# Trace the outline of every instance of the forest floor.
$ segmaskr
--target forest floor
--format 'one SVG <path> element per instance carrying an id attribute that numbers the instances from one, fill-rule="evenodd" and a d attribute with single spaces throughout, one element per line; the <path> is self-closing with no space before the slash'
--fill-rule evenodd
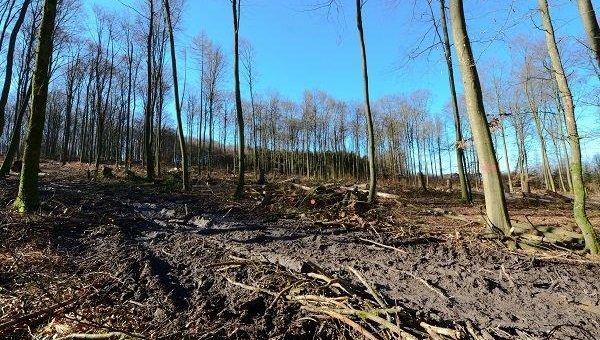
<path id="1" fill-rule="evenodd" d="M 41 191 L 42 207 L 37 214 L 22 216 L 10 211 L 10 203 L 16 195 L 17 177 L 13 175 L 0 184 L 0 317 L 0 338 L 17 339 L 83 338 L 84 334 L 98 333 L 103 338 L 202 339 L 249 339 L 364 338 L 587 339 L 600 338 L 600 261 L 565 249 L 565 244 L 544 243 L 542 247 L 513 250 L 486 236 L 481 221 L 482 198 L 478 196 L 474 205 L 461 204 L 456 192 L 433 190 L 424 192 L 383 183 L 380 190 L 397 195 L 390 199 L 382 198 L 373 207 L 361 203 L 362 193 L 341 190 L 341 183 L 322 186 L 273 178 L 267 186 L 247 185 L 245 199 L 233 201 L 234 176 L 222 174 L 209 181 L 195 182 L 191 193 L 180 193 L 178 181 L 172 178 L 150 184 L 138 178 L 124 178 L 119 171 L 115 179 L 89 180 L 81 164 L 42 163 Z M 508 199 L 511 218 L 543 227 L 555 227 L 569 232 L 576 231 L 568 198 L 556 195 L 538 195 Z M 588 210 L 593 223 L 600 226 L 600 205 L 592 202 Z"/>

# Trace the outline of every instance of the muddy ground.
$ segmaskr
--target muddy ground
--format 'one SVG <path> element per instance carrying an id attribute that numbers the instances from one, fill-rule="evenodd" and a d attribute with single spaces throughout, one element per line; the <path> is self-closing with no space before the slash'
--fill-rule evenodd
<path id="1" fill-rule="evenodd" d="M 105 338 L 200 339 L 279 339 L 396 338 L 449 338 L 600 339 L 600 261 L 563 249 L 566 245 L 544 245 L 544 249 L 512 250 L 496 241 L 483 237 L 484 229 L 480 224 L 481 198 L 471 207 L 460 203 L 455 192 L 433 191 L 425 193 L 390 185 L 381 189 L 399 195 L 394 199 L 382 199 L 373 208 L 360 203 L 360 193 L 340 194 L 337 183 L 307 192 L 284 179 L 273 179 L 268 186 L 248 185 L 246 199 L 232 201 L 233 176 L 222 175 L 209 181 L 196 181 L 192 194 L 182 194 L 173 175 L 155 184 L 135 178 L 89 180 L 82 166 L 44 163 L 41 182 L 43 206 L 38 213 L 24 218 L 10 211 L 10 203 L 16 193 L 16 176 L 3 180 L 0 191 L 0 335 L 3 339 L 50 339 L 76 334 L 104 334 Z M 512 219 L 574 231 L 567 197 L 536 195 L 508 200 Z M 600 226 L 600 208 L 595 202 L 589 205 L 592 222 Z"/>

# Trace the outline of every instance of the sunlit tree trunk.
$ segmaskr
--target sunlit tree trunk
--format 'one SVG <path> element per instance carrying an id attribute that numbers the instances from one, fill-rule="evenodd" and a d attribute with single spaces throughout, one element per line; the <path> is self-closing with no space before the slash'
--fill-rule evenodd
<path id="1" fill-rule="evenodd" d="M 477 152 L 478 159 L 480 164 L 479 169 L 482 175 L 487 217 L 489 223 L 506 234 L 510 233 L 511 225 L 508 214 L 502 182 L 488 124 L 485 113 L 480 82 L 468 35 L 464 16 L 462 0 L 451 0 L 450 5 L 450 10 L 454 39 L 454 44 L 457 51 L 464 86 L 466 104 L 474 142 Z"/>
<path id="2" fill-rule="evenodd" d="M 65 120 L 63 137 L 63 141 L 61 153 L 61 162 L 64 166 L 69 160 L 69 145 L 71 130 L 71 119 L 74 101 L 75 90 L 75 83 L 79 74 L 79 55 L 75 56 L 67 67 L 66 96 Z"/>
<path id="3" fill-rule="evenodd" d="M 600 246 L 593 227 L 588 219 L 585 208 L 586 196 L 586 192 L 583 180 L 580 143 L 575 116 L 573 99 L 566 75 L 563 66 L 560 54 L 555 39 L 554 30 L 549 12 L 547 0 L 538 0 L 539 8 L 545 33 L 548 52 L 552 63 L 552 68 L 557 82 L 565 113 L 566 124 L 569 136 L 572 157 L 570 169 L 572 178 L 573 186 L 574 204 L 573 208 L 575 220 L 582 232 L 585 240 L 586 248 L 592 253 L 597 255 L 600 251 Z"/>
<path id="4" fill-rule="evenodd" d="M 470 184 L 466 175 L 465 170 L 464 143 L 463 139 L 455 85 L 454 73 L 452 60 L 447 23 L 446 14 L 445 0 L 440 0 L 440 8 L 442 33 L 441 41 L 442 40 L 448 73 L 449 84 L 451 93 L 451 102 L 453 113 L 455 132 L 455 144 L 458 174 L 461 191 L 461 197 L 464 202 L 472 202 L 472 197 Z"/>
<path id="5" fill-rule="evenodd" d="M 368 198 L 369 203 L 373 202 L 375 198 L 376 188 L 376 184 L 375 149 L 373 119 L 371 110 L 369 94 L 369 89 L 368 70 L 366 50 L 364 38 L 362 18 L 362 0 L 356 0 L 356 14 L 357 26 L 361 51 L 362 71 L 363 78 L 364 104 L 365 113 L 367 118 L 368 140 L 369 193 Z"/>
<path id="6" fill-rule="evenodd" d="M 579 10 L 584 27 L 589 41 L 590 47 L 594 54 L 597 64 L 600 69 L 600 29 L 593 6 L 591 0 L 577 0 Z"/>
<path id="7" fill-rule="evenodd" d="M 234 35 L 234 76 L 235 96 L 238 131 L 238 178 L 235 195 L 236 198 L 241 198 L 244 193 L 245 158 L 244 120 L 242 109 L 242 105 L 240 89 L 239 60 L 239 26 L 240 4 L 241 0 L 232 0 L 233 25 Z"/>
<path id="8" fill-rule="evenodd" d="M 18 194 L 13 206 L 20 212 L 31 212 L 39 207 L 38 174 L 39 170 L 40 152 L 41 144 L 45 121 L 46 107 L 48 94 L 49 72 L 49 66 L 53 48 L 53 43 L 52 39 L 56 15 L 57 0 L 45 0 L 42 19 L 39 30 L 38 39 L 38 45 L 36 57 L 36 64 L 32 84 L 32 97 L 31 112 L 23 157 L 23 163 L 20 175 L 20 180 Z"/>
<path id="9" fill-rule="evenodd" d="M 149 0 L 149 23 L 146 48 L 147 50 L 147 92 L 146 105 L 144 117 L 144 140 L 145 158 L 147 175 L 147 179 L 151 181 L 154 180 L 155 175 L 154 158 L 152 138 L 153 128 L 152 130 L 153 114 L 153 83 L 152 79 L 153 65 L 153 55 L 152 51 L 154 27 L 154 0 Z"/>
<path id="10" fill-rule="evenodd" d="M 125 169 L 127 172 L 130 168 L 131 154 L 131 143 L 132 117 L 132 107 L 131 102 L 132 98 L 133 86 L 133 43 L 131 40 L 131 32 L 127 28 L 127 67 L 128 65 L 127 72 L 127 99 L 126 108 L 127 112 L 126 117 L 127 121 L 126 122 L 125 158 Z"/>
<path id="11" fill-rule="evenodd" d="M 500 121 L 500 127 L 502 135 L 503 145 L 504 151 L 505 165 L 507 168 L 507 176 L 509 187 L 509 192 L 512 193 L 513 191 L 512 175 L 508 155 L 507 144 L 506 139 L 506 135 L 503 120 L 502 122 L 502 118 Z"/>
<path id="12" fill-rule="evenodd" d="M 172 68 L 173 84 L 174 96 L 176 111 L 177 128 L 180 150 L 182 159 L 181 159 L 183 175 L 183 190 L 186 191 L 190 190 L 188 167 L 188 157 L 182 123 L 181 114 L 181 107 L 178 83 L 176 58 L 174 37 L 172 21 L 171 17 L 169 0 L 164 0 L 164 5 L 166 13 L 166 18 L 168 27 L 170 44 L 170 49 Z"/>

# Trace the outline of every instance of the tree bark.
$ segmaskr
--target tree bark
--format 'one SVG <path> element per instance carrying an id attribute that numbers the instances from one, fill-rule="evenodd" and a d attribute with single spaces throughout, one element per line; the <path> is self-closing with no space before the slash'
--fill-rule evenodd
<path id="1" fill-rule="evenodd" d="M 244 120 L 242 106 L 240 87 L 239 62 L 239 24 L 240 6 L 241 0 L 232 0 L 232 5 L 234 40 L 234 78 L 236 110 L 238 130 L 238 179 L 235 194 L 235 198 L 241 198 L 244 194 L 245 159 Z"/>
<path id="2" fill-rule="evenodd" d="M 450 9 L 455 46 L 459 59 L 468 114 L 474 141 L 480 165 L 479 168 L 482 176 L 486 207 L 486 213 L 490 224 L 506 234 L 510 233 L 511 226 L 506 205 L 502 182 L 488 124 L 485 113 L 480 83 L 465 23 L 462 0 L 451 0 Z"/>
<path id="3" fill-rule="evenodd" d="M 590 48 L 594 54 L 597 64 L 600 69 L 600 29 L 593 6 L 591 0 L 577 0 L 579 10 L 583 25 L 589 40 Z"/>
<path id="4" fill-rule="evenodd" d="M 373 120 L 370 103 L 369 90 L 368 70 L 367 57 L 364 36 L 362 18 L 362 5 L 361 0 L 356 0 L 356 16 L 358 33 L 361 52 L 362 72 L 363 80 L 364 108 L 367 119 L 368 141 L 369 192 L 367 201 L 370 203 L 374 202 L 376 191 L 376 185 L 377 181 L 376 177 L 375 158 L 375 142 Z"/>
<path id="5" fill-rule="evenodd" d="M 564 108 L 566 123 L 571 149 L 572 156 L 570 169 L 572 178 L 573 186 L 574 204 L 573 208 L 575 220 L 577 224 L 582 231 L 587 249 L 593 254 L 598 254 L 600 251 L 600 246 L 595 231 L 588 218 L 585 210 L 586 196 L 586 192 L 583 180 L 580 142 L 575 118 L 574 105 L 572 96 L 568 81 L 564 70 L 560 54 L 555 40 L 554 30 L 549 11 L 547 0 L 538 0 L 539 9 L 542 20 L 546 38 L 547 49 L 551 59 L 553 72 L 557 82 L 560 95 Z"/>
<path id="6" fill-rule="evenodd" d="M 27 92 L 24 97 L 17 113 L 17 116 L 13 128 L 13 133 L 11 137 L 8 149 L 1 167 L 0 168 L 0 178 L 8 175 L 12 166 L 14 158 L 16 157 L 19 146 L 21 135 L 21 131 L 23 119 L 28 106 L 27 103 L 29 100 L 31 92 L 31 86 L 29 86 Z"/>
<path id="7" fill-rule="evenodd" d="M 53 48 L 53 36 L 56 14 L 57 0 L 45 0 L 42 19 L 40 26 L 38 37 L 38 50 L 36 56 L 36 65 L 32 85 L 32 96 L 31 113 L 26 140 L 18 193 L 14 206 L 21 213 L 29 212 L 33 211 L 39 207 L 38 174 L 39 170 L 40 152 L 42 138 L 45 122 L 46 107 L 48 94 L 49 72 L 49 66 Z"/>
<path id="8" fill-rule="evenodd" d="M 166 13 L 166 18 L 168 27 L 170 44 L 170 50 L 172 67 L 173 83 L 174 96 L 176 111 L 177 127 L 179 144 L 182 160 L 183 182 L 183 190 L 186 191 L 190 190 L 189 178 L 187 152 L 181 117 L 181 105 L 179 96 L 179 92 L 177 70 L 175 47 L 173 28 L 169 0 L 164 0 L 164 4 Z"/>
<path id="9" fill-rule="evenodd" d="M 471 203 L 472 201 L 472 196 L 470 184 L 465 172 L 465 160 L 463 147 L 464 141 L 463 141 L 459 110 L 458 108 L 453 66 L 447 25 L 445 0 L 440 0 L 440 4 L 441 22 L 443 34 L 443 44 L 448 73 L 449 84 L 451 92 L 451 103 L 453 112 L 456 140 L 455 146 L 456 150 L 457 166 L 458 173 L 461 190 L 461 197 L 464 202 Z"/>
<path id="10" fill-rule="evenodd" d="M 6 56 L 5 77 L 3 87 L 0 96 L 0 138 L 2 135 L 5 124 L 5 112 L 11 85 L 13 64 L 14 64 L 14 53 L 18 34 L 23 23 L 31 0 L 24 0 L 17 19 L 14 25 L 9 39 L 9 43 Z"/>
<path id="11" fill-rule="evenodd" d="M 144 117 L 144 141 L 147 178 L 150 181 L 154 180 L 155 175 L 154 160 L 152 137 L 153 129 L 152 130 L 153 96 L 153 83 L 152 78 L 153 64 L 152 60 L 153 60 L 152 48 L 153 44 L 154 20 L 154 0 L 149 0 L 149 24 L 146 50 L 147 48 L 147 92 L 146 105 Z"/>

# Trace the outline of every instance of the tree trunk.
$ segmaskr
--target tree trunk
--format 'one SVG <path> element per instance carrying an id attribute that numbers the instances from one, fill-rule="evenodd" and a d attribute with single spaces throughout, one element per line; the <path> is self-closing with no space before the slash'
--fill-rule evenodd
<path id="1" fill-rule="evenodd" d="M 8 100 L 9 93 L 11 85 L 12 72 L 14 61 L 14 53 L 18 34 L 23 23 L 31 0 L 24 0 L 18 17 L 13 27 L 9 40 L 8 50 L 6 56 L 5 77 L 3 87 L 0 96 L 0 137 L 1 137 L 4 129 L 5 121 L 5 111 Z"/>
<path id="2" fill-rule="evenodd" d="M 147 39 L 147 92 L 146 105 L 144 119 L 144 136 L 145 156 L 147 175 L 147 179 L 150 181 L 154 180 L 155 174 L 154 169 L 154 159 L 152 137 L 152 120 L 153 104 L 152 96 L 153 88 L 152 74 L 153 66 L 152 68 L 153 61 L 152 49 L 154 26 L 154 7 L 153 0 L 149 0 L 150 13 L 149 18 L 149 29 Z"/>
<path id="3" fill-rule="evenodd" d="M 237 118 L 238 138 L 238 179 L 235 193 L 235 197 L 239 198 L 243 197 L 244 193 L 245 157 L 244 123 L 240 87 L 239 64 L 239 24 L 240 6 L 241 0 L 232 0 L 233 25 L 234 33 L 234 75 L 235 97 Z"/>
<path id="4" fill-rule="evenodd" d="M 547 0 L 538 0 L 539 8 L 545 32 L 547 47 L 552 64 L 552 66 L 564 108 L 567 127 L 572 154 L 571 173 L 573 185 L 574 205 L 573 210 L 576 223 L 582 231 L 587 249 L 593 254 L 598 254 L 600 251 L 600 246 L 593 227 L 588 219 L 585 208 L 586 196 L 586 192 L 583 180 L 580 143 L 575 116 L 573 99 L 566 75 L 564 70 L 554 34 L 554 30 L 549 12 Z"/>
<path id="5" fill-rule="evenodd" d="M 29 86 L 27 92 L 20 105 L 15 122 L 13 128 L 13 133 L 11 137 L 8 149 L 1 167 L 0 168 L 0 178 L 8 175 L 13 164 L 14 159 L 17 154 L 21 137 L 21 131 L 23 118 L 27 109 L 28 105 L 27 104 L 29 100 L 31 93 L 31 86 Z"/>
<path id="6" fill-rule="evenodd" d="M 485 113 L 480 83 L 465 23 L 462 0 L 451 0 L 450 9 L 455 47 L 457 51 L 463 82 L 467 109 L 474 141 L 480 164 L 479 168 L 482 175 L 486 207 L 486 213 L 490 224 L 507 234 L 510 233 L 511 226 L 506 205 L 502 182 L 488 124 Z"/>
<path id="7" fill-rule="evenodd" d="M 449 35 L 447 25 L 445 0 L 440 0 L 440 4 L 441 22 L 443 34 L 443 44 L 448 73 L 449 84 L 451 93 L 451 103 L 453 112 L 456 140 L 455 146 L 456 150 L 457 166 L 458 173 L 461 190 L 461 197 L 464 202 L 471 203 L 472 201 L 472 195 L 469 181 L 465 172 L 465 161 L 463 145 L 464 144 L 462 135 L 459 110 L 458 108 L 453 67 L 452 58 L 449 40 Z"/>
<path id="8" fill-rule="evenodd" d="M 507 175 L 509 187 L 509 192 L 512 193 L 513 191 L 513 187 L 511 174 L 510 164 L 508 156 L 508 152 L 507 148 L 506 137 L 504 126 L 504 125 L 501 118 L 500 121 L 500 126 L 502 135 L 504 152 L 505 164 L 507 168 Z"/>
<path id="9" fill-rule="evenodd" d="M 173 84 L 174 96 L 176 111 L 177 127 L 179 144 L 182 160 L 181 159 L 183 175 L 183 190 L 187 192 L 190 188 L 189 180 L 187 152 L 181 117 L 181 105 L 179 95 L 176 58 L 174 36 L 171 17 L 169 0 L 164 0 L 166 14 L 166 18 L 168 27 L 170 44 L 170 49 L 172 66 Z"/>
<path id="10" fill-rule="evenodd" d="M 39 171 L 40 151 L 42 138 L 45 122 L 46 107 L 48 94 L 49 72 L 49 66 L 53 48 L 53 43 L 52 41 L 56 14 L 57 0 L 45 0 L 42 19 L 40 26 L 38 38 L 38 50 L 36 56 L 36 65 L 32 85 L 32 96 L 31 113 L 23 158 L 23 163 L 20 178 L 19 188 L 17 197 L 14 203 L 14 207 L 21 213 L 33 211 L 39 207 L 38 175 Z"/>
<path id="11" fill-rule="evenodd" d="M 364 38 L 362 18 L 362 7 L 361 0 L 356 0 L 356 12 L 357 26 L 361 51 L 362 70 L 363 80 L 363 91 L 365 99 L 364 105 L 365 113 L 367 117 L 368 141 L 369 192 L 368 197 L 369 204 L 375 200 L 376 187 L 375 150 L 373 119 L 370 104 L 369 91 L 368 69 L 366 50 Z"/>
<path id="12" fill-rule="evenodd" d="M 68 162 L 69 158 L 69 144 L 71 129 L 71 118 L 74 98 L 75 76 L 76 60 L 71 61 L 72 64 L 68 66 L 67 73 L 67 84 L 66 99 L 67 101 L 65 111 L 65 123 L 63 137 L 63 141 L 60 160 L 63 165 L 64 165 Z"/>
<path id="13" fill-rule="evenodd" d="M 133 43 L 129 41 L 131 32 L 127 31 L 127 49 L 128 67 L 127 82 L 128 80 L 127 99 L 126 131 L 125 152 L 125 172 L 129 171 L 130 167 L 131 151 L 131 140 L 132 118 L 131 102 L 133 81 L 132 82 L 133 64 Z"/>
<path id="14" fill-rule="evenodd" d="M 579 10 L 584 27 L 589 40 L 590 48 L 593 52 L 597 63 L 600 69 L 600 29 L 593 6 L 591 0 L 577 0 Z"/>

